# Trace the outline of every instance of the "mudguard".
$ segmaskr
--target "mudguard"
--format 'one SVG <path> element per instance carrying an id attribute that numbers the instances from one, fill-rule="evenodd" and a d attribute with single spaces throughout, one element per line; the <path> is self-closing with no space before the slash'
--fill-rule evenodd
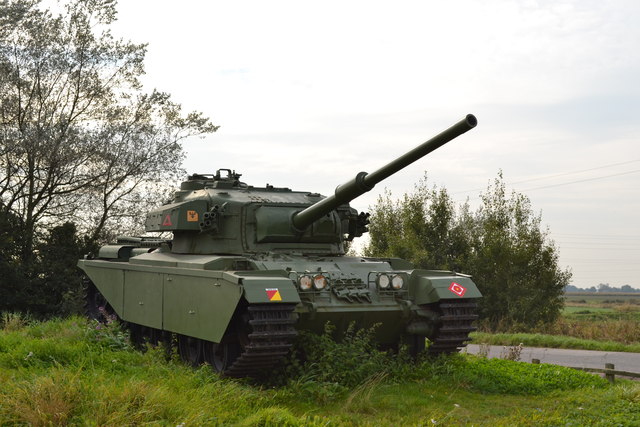
<path id="1" fill-rule="evenodd" d="M 469 276 L 463 275 L 448 271 L 414 270 L 411 275 L 410 284 L 410 296 L 414 303 L 419 305 L 437 302 L 443 299 L 474 299 L 482 297 L 481 293 Z"/>
<path id="2" fill-rule="evenodd" d="M 125 262 L 113 262 L 101 260 L 80 260 L 78 266 L 84 271 L 122 320 L 138 324 L 219 343 L 225 332 L 243 292 L 239 277 L 227 272 L 129 264 Z"/>
<path id="3" fill-rule="evenodd" d="M 244 297 L 248 303 L 299 303 L 300 299 L 296 288 L 291 279 L 283 277 L 257 276 L 251 276 L 240 278 L 244 293 Z"/>

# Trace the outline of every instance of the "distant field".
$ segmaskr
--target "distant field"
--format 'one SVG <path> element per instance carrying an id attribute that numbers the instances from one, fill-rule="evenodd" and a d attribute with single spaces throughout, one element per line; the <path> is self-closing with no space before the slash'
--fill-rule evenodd
<path id="1" fill-rule="evenodd" d="M 600 320 L 605 319 L 636 319 L 640 322 L 640 295 L 635 293 L 567 293 L 565 296 L 565 307 L 562 314 L 565 318 L 570 319 Z"/>
<path id="2" fill-rule="evenodd" d="M 630 304 L 639 305 L 638 309 L 640 310 L 640 294 L 636 293 L 587 293 L 578 292 L 574 293 L 566 293 L 565 296 L 567 305 L 582 304 Z"/>
<path id="3" fill-rule="evenodd" d="M 604 307 L 592 307 L 578 306 L 566 305 L 562 313 L 566 315 L 573 314 L 577 314 L 598 313 L 616 313 L 616 310 L 614 308 Z"/>

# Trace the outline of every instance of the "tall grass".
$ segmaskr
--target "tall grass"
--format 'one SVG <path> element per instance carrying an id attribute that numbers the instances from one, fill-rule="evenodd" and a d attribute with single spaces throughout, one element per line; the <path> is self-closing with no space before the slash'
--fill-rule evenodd
<path id="1" fill-rule="evenodd" d="M 551 324 L 541 325 L 534 328 L 522 328 L 508 324 L 499 325 L 491 330 L 481 323 L 479 329 L 480 333 L 473 335 L 474 342 L 507 345 L 516 345 L 520 342 L 530 346 L 591 349 L 595 350 L 640 352 L 640 312 L 636 304 L 595 301 L 580 303 L 571 302 L 566 308 L 563 315 Z"/>
<path id="2" fill-rule="evenodd" d="M 630 385 L 621 393 L 596 375 L 548 365 L 536 366 L 504 360 L 492 360 L 462 355 L 410 363 L 402 357 L 376 350 L 366 332 L 354 331 L 340 344 L 328 340 L 328 335 L 305 337 L 309 342 L 306 360 L 294 362 L 275 372 L 269 384 L 221 378 L 207 366 L 192 370 L 174 358 L 167 359 L 164 350 L 151 348 L 143 354 L 122 341 L 121 331 L 101 328 L 80 318 L 24 324 L 0 331 L 0 425 L 62 426 L 67 425 L 260 425 L 265 426 L 296 425 L 433 425 L 431 419 L 441 424 L 530 425 L 529 420 L 562 420 L 563 425 L 574 416 L 572 408 L 578 404 L 587 408 L 577 419 L 589 424 L 592 416 L 611 414 L 609 409 L 596 410 L 597 405 L 615 408 L 629 420 L 640 422 L 640 415 L 624 408 L 637 403 L 640 394 L 636 385 Z M 568 409 L 557 409 L 566 404 Z"/>
<path id="3" fill-rule="evenodd" d="M 640 319 L 601 319 L 596 321 L 590 320 L 580 320 L 564 318 L 560 318 L 551 325 L 539 328 L 536 332 L 557 335 L 569 336 L 579 338 L 591 340 L 602 340 L 613 341 L 625 344 L 640 344 Z"/>

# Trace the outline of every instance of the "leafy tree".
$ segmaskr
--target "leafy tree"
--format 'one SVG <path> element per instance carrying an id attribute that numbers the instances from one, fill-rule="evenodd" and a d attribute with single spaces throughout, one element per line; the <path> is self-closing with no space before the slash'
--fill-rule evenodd
<path id="1" fill-rule="evenodd" d="M 16 301 L 21 301 L 25 300 L 28 293 L 27 288 L 27 277 L 20 261 L 20 243 L 21 239 L 20 224 L 19 218 L 0 209 L 0 311 L 6 311 L 14 309 Z"/>
<path id="2" fill-rule="evenodd" d="M 541 216 L 533 214 L 528 197 L 514 192 L 508 197 L 501 174 L 481 197 L 482 205 L 473 213 L 468 202 L 456 208 L 445 189 L 428 189 L 425 178 L 416 187 L 415 191 L 394 202 L 388 192 L 379 199 L 372 212 L 369 244 L 365 249 L 365 256 L 401 257 L 410 260 L 419 268 L 445 269 L 472 274 L 484 297 L 481 301 L 481 315 L 486 326 L 490 328 L 518 326 L 528 328 L 553 320 L 558 316 L 563 305 L 564 288 L 570 280 L 571 273 L 558 267 L 558 252 L 547 231 L 541 228 Z"/>
<path id="3" fill-rule="evenodd" d="M 64 6 L 63 12 L 57 15 L 41 7 L 39 0 L 4 0 L 0 5 L 0 209 L 19 218 L 23 235 L 20 258 L 27 265 L 32 263 L 39 230 L 70 221 L 78 223 L 91 241 L 97 241 L 107 230 L 138 216 L 150 199 L 155 203 L 162 190 L 160 183 L 173 181 L 180 170 L 183 152 L 179 143 L 185 137 L 217 130 L 201 113 L 182 114 L 179 105 L 171 101 L 169 95 L 156 91 L 143 93 L 139 78 L 144 72 L 145 46 L 115 39 L 108 28 L 116 17 L 116 2 L 109 0 L 74 0 Z"/>
<path id="4" fill-rule="evenodd" d="M 498 327 L 502 321 L 509 325 L 520 325 L 524 327 L 530 327 L 555 320 L 559 315 L 564 303 L 563 296 L 565 286 L 569 283 L 571 276 L 570 270 L 560 270 L 558 250 L 550 239 L 548 229 L 541 229 L 541 216 L 533 213 L 528 196 L 513 192 L 508 198 L 501 173 L 486 193 L 481 195 L 482 205 L 476 215 L 477 226 L 474 230 L 474 256 L 469 270 L 477 281 L 485 297 L 482 306 L 482 315 L 489 326 Z"/>
<path id="5" fill-rule="evenodd" d="M 457 215 L 455 206 L 445 189 L 428 189 L 426 176 L 416 185 L 413 193 L 405 194 L 401 200 L 394 201 L 390 192 L 386 191 L 378 200 L 371 213 L 370 240 L 364 250 L 366 256 L 393 257 L 400 257 L 408 260 L 420 268 L 445 269 L 459 270 L 467 265 L 471 247 L 470 235 L 468 231 L 474 225 L 467 206 L 463 205 Z"/>
<path id="6" fill-rule="evenodd" d="M 37 261 L 34 267 L 38 273 L 37 277 L 32 279 L 31 294 L 24 310 L 34 313 L 50 315 L 62 315 L 72 313 L 81 313 L 83 308 L 83 300 L 82 289 L 76 265 L 78 261 L 86 251 L 83 243 L 77 234 L 76 226 L 72 223 L 67 222 L 52 229 L 37 246 Z"/>

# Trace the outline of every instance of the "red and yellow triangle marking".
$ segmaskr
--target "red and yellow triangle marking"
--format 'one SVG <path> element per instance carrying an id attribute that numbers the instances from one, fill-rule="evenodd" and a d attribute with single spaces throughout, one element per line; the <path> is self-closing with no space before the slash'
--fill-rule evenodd
<path id="1" fill-rule="evenodd" d="M 265 289 L 269 301 L 282 301 L 282 298 L 277 288 L 267 288 L 269 289 Z"/>

